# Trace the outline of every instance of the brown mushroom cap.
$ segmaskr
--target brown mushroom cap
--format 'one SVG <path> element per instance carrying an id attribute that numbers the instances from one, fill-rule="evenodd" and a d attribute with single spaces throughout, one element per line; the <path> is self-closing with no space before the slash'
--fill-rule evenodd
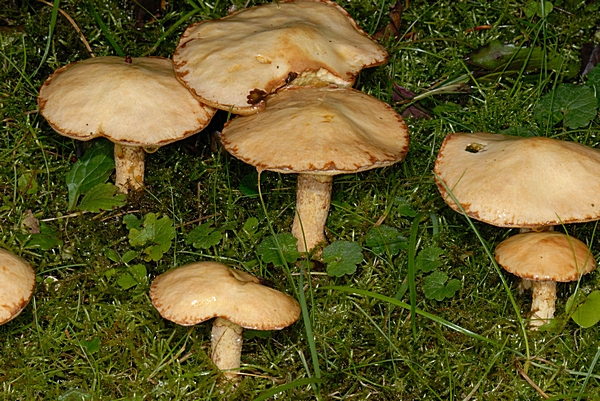
<path id="1" fill-rule="evenodd" d="M 576 281 L 581 275 L 586 274 L 594 270 L 596 265 L 594 258 L 586 244 L 577 239 L 555 231 L 546 231 L 544 232 L 531 232 L 515 235 L 503 241 L 495 248 L 495 259 L 504 269 L 522 278 L 538 281 L 549 280 L 560 282 Z"/>
<path id="2" fill-rule="evenodd" d="M 244 328 L 259 330 L 278 330 L 288 326 L 297 320 L 301 308 L 295 299 L 274 289 L 261 285 L 256 277 L 248 273 L 228 267 L 218 262 L 198 262 L 171 270 L 157 277 L 151 285 L 150 296 L 155 307 L 164 318 L 184 326 L 197 324 L 215 317 L 222 317 Z"/>
<path id="3" fill-rule="evenodd" d="M 132 58 L 129 64 L 124 57 L 107 56 L 92 58 L 69 64 L 59 69 L 49 77 L 40 90 L 38 101 L 41 113 L 58 133 L 79 140 L 88 140 L 102 136 L 122 145 L 155 147 L 164 145 L 184 138 L 201 130 L 208 124 L 215 112 L 213 108 L 200 103 L 175 77 L 171 60 L 163 58 Z"/>
<path id="4" fill-rule="evenodd" d="M 35 273 L 31 265 L 19 257 L 3 249 L 0 249 L 0 325 L 5 323 L 16 317 L 25 307 L 32 296 L 35 285 Z"/>
<path id="5" fill-rule="evenodd" d="M 297 1 L 279 1 L 241 10 L 220 19 L 199 22 L 189 27 L 184 33 L 173 56 L 175 69 L 179 79 L 203 102 L 211 106 L 241 114 L 252 114 L 264 108 L 264 102 L 257 99 L 256 104 L 248 103 L 248 95 L 253 91 L 263 91 L 265 95 L 286 84 L 286 80 L 296 74 L 295 84 L 334 84 L 338 86 L 351 86 L 361 68 L 378 65 L 387 62 L 387 51 L 363 32 L 345 10 L 333 2 L 325 0 L 301 0 Z"/>
<path id="6" fill-rule="evenodd" d="M 279 92 L 269 97 L 265 111 L 250 116 L 238 117 L 228 122 L 222 132 L 222 143 L 231 154 L 260 170 L 269 170 L 284 173 L 307 173 L 327 175 L 357 172 L 390 165 L 402 160 L 408 151 L 409 138 L 407 125 L 397 113 L 387 104 L 362 92 L 347 88 L 291 88 Z"/>
<path id="7" fill-rule="evenodd" d="M 600 151 L 576 143 L 541 137 L 526 138 L 496 134 L 482 133 L 469 134 L 455 133 L 447 136 L 442 145 L 434 167 L 438 187 L 445 201 L 456 211 L 461 212 L 440 180 L 448 187 L 469 216 L 495 226 L 508 227 L 535 227 L 596 220 L 600 218 L 600 173 Z"/>

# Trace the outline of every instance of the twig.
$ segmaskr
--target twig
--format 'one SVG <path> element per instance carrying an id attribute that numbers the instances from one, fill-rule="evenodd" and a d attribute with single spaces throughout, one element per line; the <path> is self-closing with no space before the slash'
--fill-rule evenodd
<path id="1" fill-rule="evenodd" d="M 528 375 L 522 370 L 519 362 L 515 362 L 515 366 L 518 371 L 525 380 L 540 394 L 543 398 L 548 399 L 549 397 L 540 387 L 536 385 Z"/>

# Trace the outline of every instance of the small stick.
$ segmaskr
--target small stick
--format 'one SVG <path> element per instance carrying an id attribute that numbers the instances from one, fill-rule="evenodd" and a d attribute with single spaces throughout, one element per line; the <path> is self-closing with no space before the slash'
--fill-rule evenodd
<path id="1" fill-rule="evenodd" d="M 75 29 L 78 34 L 79 34 L 80 38 L 84 44 L 84 45 L 88 51 L 91 57 L 95 57 L 95 56 L 88 42 L 83 34 L 81 30 L 76 23 L 65 11 L 60 8 L 58 8 L 58 10 L 72 25 Z M 55 6 L 54 5 L 44 0 L 36 0 L 39 2 L 47 5 L 51 7 Z"/>

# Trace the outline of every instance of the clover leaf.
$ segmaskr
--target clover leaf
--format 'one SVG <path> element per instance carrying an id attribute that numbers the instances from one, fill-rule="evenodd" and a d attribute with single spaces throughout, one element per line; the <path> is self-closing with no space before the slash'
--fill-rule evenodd
<path id="1" fill-rule="evenodd" d="M 454 295 L 461 287 L 461 283 L 458 279 L 453 279 L 448 282 L 448 275 L 441 271 L 436 271 L 424 278 L 423 290 L 426 298 L 441 301 Z"/>
<path id="2" fill-rule="evenodd" d="M 264 263 L 272 263 L 276 266 L 282 266 L 286 263 L 293 263 L 300 257 L 300 253 L 297 248 L 297 239 L 290 233 L 280 233 L 273 236 L 267 236 L 258 246 L 256 252 L 260 256 Z M 282 254 L 285 260 L 280 259 Z M 282 250 L 280 255 L 279 246 Z"/>
<path id="3" fill-rule="evenodd" d="M 327 263 L 327 274 L 330 276 L 340 277 L 346 274 L 352 274 L 356 271 L 357 265 L 362 262 L 363 258 L 362 250 L 359 243 L 341 240 L 340 241 L 336 241 L 329 245 L 323 250 L 322 257 L 323 262 Z"/>

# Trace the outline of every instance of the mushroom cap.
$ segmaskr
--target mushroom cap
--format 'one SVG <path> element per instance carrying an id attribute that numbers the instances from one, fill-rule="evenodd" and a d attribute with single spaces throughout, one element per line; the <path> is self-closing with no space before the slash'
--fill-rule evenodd
<path id="1" fill-rule="evenodd" d="M 0 325 L 5 323 L 16 317 L 26 306 L 32 296 L 35 285 L 35 273 L 31 265 L 19 257 L 5 250 L 0 248 Z"/>
<path id="2" fill-rule="evenodd" d="M 263 112 L 230 120 L 223 129 L 221 139 L 224 146 L 231 154 L 261 171 L 268 170 L 284 173 L 308 173 L 326 175 L 357 172 L 393 164 L 404 159 L 409 147 L 408 127 L 400 115 L 389 105 L 365 93 L 349 88 L 306 88 L 297 87 L 279 91 L 267 98 L 267 107 Z"/>
<path id="3" fill-rule="evenodd" d="M 252 114 L 264 108 L 264 101 L 257 101 L 255 105 L 248 102 L 250 91 L 260 90 L 268 94 L 285 84 L 291 73 L 299 74 L 294 83 L 326 85 L 332 83 L 338 86 L 352 86 L 357 74 L 363 68 L 378 65 L 387 62 L 388 52 L 360 29 L 348 13 L 336 3 L 325 0 L 300 0 L 296 1 L 280 1 L 244 9 L 220 19 L 199 22 L 189 27 L 184 33 L 173 56 L 177 76 L 203 103 L 239 114 Z"/>
<path id="4" fill-rule="evenodd" d="M 197 262 L 173 269 L 157 277 L 153 282 L 150 289 L 150 297 L 154 306 L 164 318 L 184 326 L 197 324 L 215 317 L 223 317 L 244 328 L 259 330 L 278 330 L 288 326 L 298 319 L 300 312 L 300 306 L 294 298 L 271 288 L 261 285 L 256 277 L 248 273 L 230 268 L 223 264 L 215 262 Z"/>
<path id="5" fill-rule="evenodd" d="M 496 226 L 505 227 L 535 227 L 596 220 L 600 218 L 600 173 L 600 151 L 576 143 L 541 137 L 522 137 L 484 133 L 467 134 L 456 133 L 447 135 L 442 145 L 434 167 L 438 189 L 449 206 L 457 212 L 461 212 L 442 182 L 450 189 L 468 216 Z"/>
<path id="6" fill-rule="evenodd" d="M 529 232 L 512 236 L 498 244 L 495 251 L 495 259 L 504 269 L 520 277 L 531 280 L 540 281 L 550 280 L 560 282 L 576 281 L 581 275 L 586 274 L 595 269 L 596 263 L 588 247 L 581 241 L 560 232 L 551 231 L 543 232 Z"/>
<path id="7" fill-rule="evenodd" d="M 209 123 L 216 110 L 199 102 L 175 77 L 171 59 L 155 57 L 132 58 L 129 64 L 124 57 L 107 56 L 87 59 L 63 66 L 48 78 L 41 88 L 38 100 L 40 111 L 54 129 L 62 135 L 79 140 L 88 140 L 102 136 L 122 145 L 157 147 L 179 140 L 198 132 Z"/>

